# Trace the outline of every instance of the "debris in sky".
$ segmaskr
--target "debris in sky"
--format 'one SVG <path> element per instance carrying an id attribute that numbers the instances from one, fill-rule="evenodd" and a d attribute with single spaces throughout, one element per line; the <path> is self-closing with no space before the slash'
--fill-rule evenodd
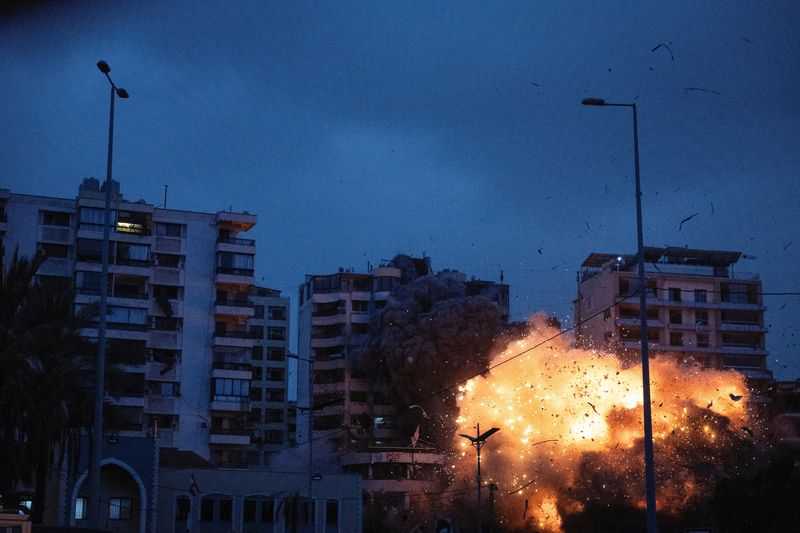
<path id="1" fill-rule="evenodd" d="M 588 221 L 585 221 L 585 224 L 587 228 L 587 232 L 588 231 L 591 229 L 589 224 Z"/>
<path id="2" fill-rule="evenodd" d="M 667 50 L 670 55 L 672 61 L 674 61 L 674 56 L 671 50 L 667 44 L 663 43 L 659 43 L 658 45 L 651 49 L 651 52 L 655 52 L 659 48 L 663 47 Z"/>
<path id="3" fill-rule="evenodd" d="M 681 231 L 682 227 L 682 225 L 698 215 L 700 213 L 695 213 L 685 218 L 680 222 L 679 227 L 679 231 Z"/>
<path id="4" fill-rule="evenodd" d="M 715 214 L 715 210 L 713 202 L 710 202 L 711 211 L 712 215 Z"/>
<path id="5" fill-rule="evenodd" d="M 711 401 L 707 404 L 706 408 L 709 409 L 713 406 L 713 400 Z"/>
<path id="6" fill-rule="evenodd" d="M 543 255 L 542 248 L 538 248 L 537 252 L 541 255 Z"/>
<path id="7" fill-rule="evenodd" d="M 752 42 L 748 39 L 746 37 L 742 36 L 742 40 L 743 40 L 749 44 L 752 44 Z"/>
<path id="8" fill-rule="evenodd" d="M 420 409 L 421 412 L 424 418 L 428 419 L 428 416 L 426 412 L 421 406 L 417 404 L 414 404 L 409 406 L 409 410 L 416 408 Z"/>
<path id="9" fill-rule="evenodd" d="M 587 401 L 587 402 L 593 410 L 595 413 L 599 415 L 599 413 L 596 408 L 595 405 L 590 402 Z"/>
<path id="10" fill-rule="evenodd" d="M 536 87 L 539 87 L 539 84 L 534 82 L 531 82 L 531 86 L 532 85 Z"/>
<path id="11" fill-rule="evenodd" d="M 735 395 L 732 393 L 729 394 L 730 398 L 734 401 L 738 401 L 741 400 L 743 396 L 739 395 Z"/>
<path id="12" fill-rule="evenodd" d="M 753 437 L 753 432 L 750 428 L 746 426 L 742 426 L 742 430 L 752 437 Z"/>
<path id="13" fill-rule="evenodd" d="M 790 241 L 790 242 L 786 244 L 783 248 L 783 250 L 786 250 L 792 243 L 792 241 Z"/>
<path id="14" fill-rule="evenodd" d="M 683 90 L 686 91 L 685 96 L 690 91 L 695 91 L 712 93 L 717 95 L 721 95 L 721 93 L 715 90 L 702 88 L 692 87 L 684 87 Z"/>

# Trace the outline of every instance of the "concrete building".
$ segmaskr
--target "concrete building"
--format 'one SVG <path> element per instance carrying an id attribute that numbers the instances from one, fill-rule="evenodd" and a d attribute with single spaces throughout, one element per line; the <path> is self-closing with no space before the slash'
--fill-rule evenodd
<path id="1" fill-rule="evenodd" d="M 385 263 L 362 274 L 341 268 L 337 273 L 325 275 L 308 275 L 299 289 L 298 348 L 299 356 L 313 362 L 313 385 L 309 385 L 309 364 L 299 364 L 298 403 L 301 409 L 298 418 L 298 439 L 301 444 L 309 442 L 307 426 L 308 407 L 313 406 L 312 452 L 308 459 L 314 470 L 361 474 L 366 492 L 388 494 L 393 501 L 407 501 L 407 494 L 435 489 L 440 481 L 434 472 L 445 458 L 434 449 L 420 440 L 412 445 L 408 435 L 398 435 L 393 423 L 394 408 L 389 403 L 389 395 L 387 389 L 353 369 L 352 360 L 357 348 L 366 337 L 372 314 L 382 309 L 400 284 L 401 270 L 390 263 Z M 447 269 L 434 275 L 438 277 L 449 277 L 464 283 L 467 296 L 484 295 L 498 306 L 504 319 L 508 318 L 508 286 L 481 280 L 467 280 L 463 273 Z M 433 275 L 429 258 L 412 259 L 416 277 Z"/>
<path id="2" fill-rule="evenodd" d="M 152 509 L 150 487 L 141 480 L 151 476 L 159 448 L 188 451 L 217 465 L 243 464 L 250 439 L 246 421 L 250 408 L 251 356 L 254 340 L 246 324 L 255 312 L 249 294 L 253 284 L 255 241 L 240 236 L 256 224 L 255 215 L 231 212 L 206 213 L 159 208 L 145 202 L 124 200 L 114 181 L 110 241 L 107 330 L 108 356 L 123 352 L 129 362 L 120 396 L 106 399 L 104 430 L 108 437 L 103 460 L 114 466 L 103 467 L 103 479 L 112 483 L 108 490 L 134 490 L 138 509 Z M 0 238 L 6 264 L 15 252 L 31 257 L 40 251 L 48 257 L 37 274 L 37 283 L 75 288 L 77 310 L 99 300 L 105 192 L 96 179 L 84 180 L 75 199 L 27 195 L 0 190 Z M 58 520 L 80 521 L 79 497 L 85 477 L 79 470 L 73 480 L 75 486 L 63 487 L 70 499 Z M 107 454 L 117 450 L 127 450 L 125 443 L 151 441 L 151 452 L 137 464 Z M 133 529 L 150 530 L 151 517 L 142 515 Z M 91 325 L 83 331 L 88 338 L 97 339 L 98 327 Z M 108 513 L 120 513 L 119 505 Z M 121 504 L 133 502 L 127 496 Z"/>
<path id="3" fill-rule="evenodd" d="M 694 361 L 708 368 L 739 370 L 755 385 L 771 378 L 766 362 L 764 310 L 761 282 L 757 274 L 738 271 L 735 267 L 742 254 L 738 252 L 694 249 L 675 247 L 645 247 L 645 260 L 649 343 L 652 353 L 669 354 L 681 360 Z M 639 358 L 640 332 L 637 256 L 633 255 L 591 253 L 582 264 L 578 277 L 578 297 L 573 303 L 577 339 L 582 345 L 617 351 L 624 357 Z"/>
<path id="4" fill-rule="evenodd" d="M 250 445 L 247 453 L 248 465 L 267 465 L 264 455 L 287 446 L 295 442 L 294 411 L 289 402 L 287 355 L 289 351 L 290 299 L 282 296 L 278 290 L 255 286 L 250 293 L 254 308 L 254 315 L 248 322 L 250 332 L 254 334 L 255 342 L 252 351 L 252 382 L 250 388 Z"/>

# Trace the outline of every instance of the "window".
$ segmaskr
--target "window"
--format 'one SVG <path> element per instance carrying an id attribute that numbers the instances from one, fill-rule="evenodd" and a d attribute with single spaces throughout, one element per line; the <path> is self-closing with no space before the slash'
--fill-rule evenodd
<path id="1" fill-rule="evenodd" d="M 360 300 L 352 300 L 352 313 L 364 313 L 368 312 L 369 308 L 369 302 Z"/>
<path id="2" fill-rule="evenodd" d="M 200 521 L 207 522 L 213 521 L 214 517 L 214 500 L 209 498 L 203 498 L 201 502 L 200 517 Z"/>
<path id="3" fill-rule="evenodd" d="M 176 521 L 187 521 L 189 516 L 190 510 L 190 500 L 188 497 L 180 496 L 176 500 L 176 510 L 175 517 Z"/>
<path id="4" fill-rule="evenodd" d="M 257 503 L 255 500 L 251 500 L 245 499 L 243 507 L 243 521 L 246 523 L 252 523 L 256 521 L 256 513 Z"/>
<path id="5" fill-rule="evenodd" d="M 252 353 L 251 358 L 254 360 L 262 360 L 263 358 L 263 347 L 261 346 L 254 346 L 252 349 Z"/>
<path id="6" fill-rule="evenodd" d="M 261 319 L 263 319 L 265 315 L 265 307 L 262 305 L 255 305 L 254 308 L 254 318 Z"/>
<path id="7" fill-rule="evenodd" d="M 183 230 L 185 226 L 179 224 L 165 223 L 155 223 L 156 230 L 155 234 L 158 236 L 176 237 L 180 238 L 183 234 Z"/>
<path id="8" fill-rule="evenodd" d="M 670 309 L 669 312 L 669 320 L 670 324 L 682 324 L 682 311 L 678 309 Z"/>
<path id="9" fill-rule="evenodd" d="M 227 252 L 219 252 L 217 255 L 217 260 L 218 272 L 236 274 L 252 273 L 254 269 L 254 255 L 244 254 L 239 254 Z"/>
<path id="10" fill-rule="evenodd" d="M 682 346 L 683 344 L 683 333 L 679 332 L 670 332 L 669 338 L 670 340 L 670 345 L 673 346 Z"/>
<path id="11" fill-rule="evenodd" d="M 99 232 L 103 232 L 104 218 L 104 208 L 98 208 L 82 207 L 80 210 L 79 217 L 80 229 Z M 112 226 L 116 223 L 116 211 L 111 209 L 110 216 L 110 222 Z"/>
<path id="12" fill-rule="evenodd" d="M 696 340 L 697 347 L 702 348 L 708 348 L 710 344 L 709 339 L 709 335 L 705 333 L 698 333 L 697 336 L 697 342 Z"/>
<path id="13" fill-rule="evenodd" d="M 172 268 L 183 268 L 183 264 L 184 260 L 183 256 L 167 254 L 153 254 L 154 262 L 157 266 L 161 267 Z"/>
<path id="14" fill-rule="evenodd" d="M 283 411 L 279 409 L 265 409 L 265 423 L 283 423 Z"/>
<path id="15" fill-rule="evenodd" d="M 265 388 L 265 401 L 284 401 L 284 389 L 269 388 Z"/>
<path id="16" fill-rule="evenodd" d="M 267 355 L 268 360 L 273 361 L 283 361 L 285 358 L 285 349 L 277 347 L 268 347 L 267 351 L 268 357 Z"/>
<path id="17" fill-rule="evenodd" d="M 280 368 L 268 368 L 267 377 L 267 381 L 284 381 L 284 369 Z"/>
<path id="18" fill-rule="evenodd" d="M 373 290 L 376 292 L 389 292 L 394 290 L 398 278 L 386 276 L 382 276 L 380 277 L 375 277 L 373 281 Z"/>
<path id="19" fill-rule="evenodd" d="M 269 306 L 268 311 L 268 320 L 286 320 L 286 308 L 282 306 Z"/>
<path id="20" fill-rule="evenodd" d="M 52 226 L 70 226 L 70 214 L 68 213 L 51 211 L 41 211 L 42 219 L 42 224 Z"/>
<path id="21" fill-rule="evenodd" d="M 282 327 L 274 327 L 270 326 L 268 329 L 268 334 L 267 338 L 270 340 L 286 340 L 286 328 Z"/>
<path id="22" fill-rule="evenodd" d="M 262 399 L 262 389 L 258 387 L 251 387 L 249 393 L 249 397 L 251 401 L 261 401 Z"/>
<path id="23" fill-rule="evenodd" d="M 338 501 L 334 500 L 328 500 L 326 504 L 326 524 L 337 525 L 339 521 L 339 506 Z"/>
<path id="24" fill-rule="evenodd" d="M 695 289 L 694 292 L 694 301 L 698 303 L 706 303 L 707 301 L 707 291 L 703 289 Z"/>
<path id="25" fill-rule="evenodd" d="M 274 517 L 274 500 L 268 499 L 262 500 L 261 505 L 261 523 L 273 523 Z"/>
<path id="26" fill-rule="evenodd" d="M 82 497 L 77 497 L 75 504 L 75 511 L 74 516 L 75 520 L 83 520 L 87 518 L 87 502 L 86 498 Z"/>
<path id="27" fill-rule="evenodd" d="M 249 332 L 255 337 L 253 338 L 263 339 L 264 333 L 264 327 L 259 325 L 250 325 L 249 328 Z"/>
<path id="28" fill-rule="evenodd" d="M 699 311 L 695 311 L 695 318 L 696 326 L 707 326 L 709 323 L 708 315 L 708 311 L 701 311 L 697 310 Z"/>
<path id="29" fill-rule="evenodd" d="M 150 257 L 149 246 L 124 243 L 118 241 L 117 246 L 115 264 L 135 266 L 150 266 Z"/>
<path id="30" fill-rule="evenodd" d="M 264 439 L 266 443 L 271 444 L 279 444 L 283 442 L 283 434 L 282 430 L 266 430 L 265 433 L 265 437 Z"/>
<path id="31" fill-rule="evenodd" d="M 681 289 L 679 288 L 669 288 L 668 290 L 669 300 L 678 302 L 681 301 Z"/>
<path id="32" fill-rule="evenodd" d="M 258 381 L 262 380 L 263 376 L 263 371 L 262 367 L 257 367 L 257 366 L 252 368 L 252 380 Z"/>
<path id="33" fill-rule="evenodd" d="M 130 520 L 131 518 L 132 498 L 110 498 L 109 503 L 109 520 Z"/>
<path id="34" fill-rule="evenodd" d="M 94 262 L 100 262 L 102 258 L 102 241 L 93 239 L 77 239 L 77 249 L 76 258 L 79 261 Z"/>
<path id="35" fill-rule="evenodd" d="M 43 252 L 46 257 L 65 258 L 69 257 L 69 246 L 65 245 L 58 244 L 44 243 L 39 243 L 38 246 L 39 250 Z"/>
<path id="36" fill-rule="evenodd" d="M 220 499 L 219 502 L 219 522 L 230 522 L 232 519 L 232 499 Z"/>
<path id="37" fill-rule="evenodd" d="M 262 410 L 259 408 L 251 408 L 251 410 L 248 416 L 249 421 L 252 423 L 260 423 L 261 421 L 261 414 Z M 250 390 L 254 390 L 258 390 L 254 388 Z"/>
<path id="38" fill-rule="evenodd" d="M 240 401 L 249 397 L 250 391 L 250 380 L 235 379 L 229 378 L 214 378 L 214 400 L 225 401 Z"/>
<path id="39" fill-rule="evenodd" d="M 119 210 L 116 226 L 116 231 L 122 233 L 128 233 L 140 235 L 150 235 L 150 223 L 151 219 L 150 214 L 142 212 Z"/>

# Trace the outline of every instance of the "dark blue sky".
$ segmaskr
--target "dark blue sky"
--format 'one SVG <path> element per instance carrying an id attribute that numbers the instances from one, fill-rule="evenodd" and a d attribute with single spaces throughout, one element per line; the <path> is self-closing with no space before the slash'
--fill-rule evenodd
<path id="1" fill-rule="evenodd" d="M 362 269 L 398 252 L 431 255 L 434 268 L 454 267 L 483 278 L 498 279 L 501 268 L 511 288 L 514 319 L 545 309 L 569 324 L 577 268 L 590 251 L 635 252 L 631 115 L 624 109 L 581 107 L 580 100 L 588 95 L 639 104 L 645 243 L 736 250 L 755 258 L 742 260 L 737 270 L 761 272 L 766 292 L 800 291 L 800 150 L 800 43 L 796 25 L 800 12 L 797 2 L 644 2 L 439 3 L 435 2 L 73 2 L 40 2 L 5 10 L 0 21 L 1 187 L 27 193 L 73 197 L 83 176 L 105 176 L 109 87 L 94 65 L 101 57 L 110 63 L 114 80 L 132 95 L 117 107 L 114 170 L 126 197 L 161 204 L 164 184 L 169 184 L 169 208 L 209 211 L 231 208 L 259 214 L 257 276 L 293 297 L 305 273 L 328 273 L 341 266 Z M 766 298 L 770 367 L 782 378 L 800 377 L 797 295 Z M 679 229 L 681 219 L 699 213 Z"/>

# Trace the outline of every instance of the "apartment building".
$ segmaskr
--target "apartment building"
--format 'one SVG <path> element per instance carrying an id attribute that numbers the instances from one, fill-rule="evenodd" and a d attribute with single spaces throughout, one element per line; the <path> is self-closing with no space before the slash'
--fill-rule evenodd
<path id="1" fill-rule="evenodd" d="M 289 351 L 290 299 L 282 296 L 277 290 L 257 286 L 252 288 L 250 297 L 254 307 L 254 315 L 249 321 L 249 330 L 255 337 L 251 360 L 252 378 L 250 389 L 250 445 L 247 453 L 248 465 L 266 465 L 265 454 L 285 447 L 296 438 L 294 425 L 291 419 L 294 414 L 294 409 L 289 402 L 287 355 Z"/>
<path id="2" fill-rule="evenodd" d="M 681 360 L 697 362 L 705 367 L 717 369 L 734 369 L 744 374 L 753 384 L 771 379 L 771 373 L 767 368 L 766 332 L 761 282 L 757 274 L 739 271 L 736 264 L 742 256 L 741 252 L 693 249 L 677 247 L 646 247 L 644 251 L 646 278 L 648 340 L 652 353 L 669 354 Z M 577 338 L 580 343 L 600 349 L 615 350 L 625 357 L 638 358 L 641 338 L 637 256 L 632 254 L 591 253 L 582 264 L 578 277 L 578 296 L 573 303 Z"/>
<path id="3" fill-rule="evenodd" d="M 127 368 L 126 388 L 120 397 L 107 399 L 105 430 L 121 437 L 154 437 L 158 446 L 190 451 L 217 464 L 241 463 L 251 438 L 245 428 L 250 407 L 251 353 L 255 339 L 246 326 L 255 311 L 249 298 L 254 279 L 255 241 L 241 236 L 256 224 L 256 215 L 231 212 L 205 213 L 159 208 L 144 201 L 124 200 L 114 181 L 108 293 L 107 337 L 110 351 L 124 351 L 135 363 Z M 27 195 L 3 191 L 0 196 L 1 233 L 6 262 L 18 247 L 21 255 L 32 256 L 39 251 L 48 255 L 37 276 L 39 283 L 75 287 L 77 308 L 96 302 L 99 298 L 105 192 L 96 179 L 84 179 L 76 199 Z M 97 338 L 97 326 L 85 329 L 86 337 Z"/>
<path id="4" fill-rule="evenodd" d="M 337 273 L 325 275 L 307 275 L 299 290 L 298 353 L 313 362 L 313 385 L 309 385 L 307 365 L 300 365 L 301 374 L 298 384 L 298 396 L 302 417 L 310 410 L 313 414 L 312 455 L 309 459 L 316 471 L 331 471 L 358 474 L 364 479 L 364 489 L 370 493 L 385 493 L 401 505 L 408 500 L 408 494 L 434 489 L 439 483 L 434 471 L 444 460 L 444 456 L 421 440 L 411 444 L 410 435 L 399 435 L 394 425 L 394 407 L 389 404 L 389 391 L 352 366 L 354 354 L 367 335 L 371 316 L 382 309 L 401 283 L 402 270 L 389 261 L 364 273 L 341 269 Z M 463 273 L 448 269 L 435 274 L 431 271 L 429 257 L 412 259 L 415 276 L 448 277 L 464 283 L 466 296 L 483 295 L 496 303 L 506 321 L 508 316 L 508 285 L 474 279 L 468 280 Z M 298 423 L 299 443 L 308 442 L 306 420 Z"/>

